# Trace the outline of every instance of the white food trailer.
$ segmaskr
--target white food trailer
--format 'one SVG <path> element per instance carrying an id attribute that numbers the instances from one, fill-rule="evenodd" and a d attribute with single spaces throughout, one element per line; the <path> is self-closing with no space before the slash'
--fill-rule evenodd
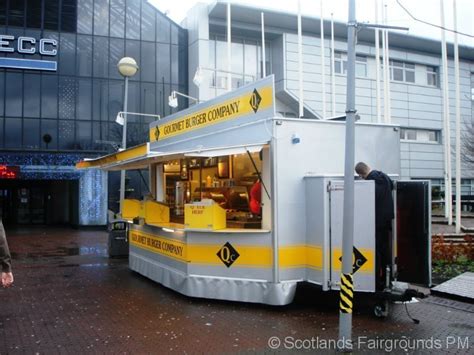
<path id="1" fill-rule="evenodd" d="M 129 263 L 131 269 L 163 285 L 188 296 L 279 305 L 292 302 L 298 282 L 308 282 L 320 285 L 323 291 L 338 290 L 341 266 L 344 151 L 345 123 L 336 121 L 277 117 L 275 110 L 274 77 L 263 79 L 150 124 L 150 141 L 143 145 L 93 160 L 78 163 L 78 168 L 97 168 L 109 170 L 149 169 L 151 194 L 142 201 L 125 199 L 123 215 L 129 222 Z M 375 192 L 373 181 L 356 180 L 355 185 L 354 285 L 356 292 L 375 293 Z M 397 178 L 400 172 L 400 142 L 398 126 L 360 123 L 356 125 L 356 159 Z M 394 225 L 396 231 L 404 230 L 405 236 L 402 245 L 394 233 L 394 245 L 403 246 L 407 251 L 394 248 L 394 264 L 401 254 L 407 261 L 404 268 L 397 268 L 412 281 L 430 284 L 429 213 L 425 212 L 429 202 L 429 183 L 415 183 L 422 199 L 414 202 L 426 215 L 417 220 L 424 236 L 412 236 L 412 228 L 403 228 L 403 222 L 399 220 Z M 249 190 L 258 178 L 261 182 L 261 214 L 249 212 Z M 392 278 L 396 276 L 397 266 L 390 265 Z M 414 195 L 412 191 L 404 194 L 404 201 Z M 410 256 L 414 252 L 416 261 Z"/>

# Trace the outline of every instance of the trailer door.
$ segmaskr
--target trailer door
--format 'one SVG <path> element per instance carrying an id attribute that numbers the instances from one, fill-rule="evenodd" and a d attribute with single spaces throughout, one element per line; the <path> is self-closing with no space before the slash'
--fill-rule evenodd
<path id="1" fill-rule="evenodd" d="M 431 190 L 429 181 L 415 181 L 398 181 L 396 184 L 396 211 L 397 217 L 396 232 L 397 240 L 396 261 L 398 272 L 398 280 L 427 286 L 431 286 Z"/>
<path id="2" fill-rule="evenodd" d="M 354 186 L 354 227 L 353 250 L 353 265 L 354 287 L 355 291 L 370 292 L 375 291 L 375 187 L 374 181 L 361 181 L 357 180 Z M 331 289 L 339 289 L 339 285 L 342 262 L 343 218 L 344 194 L 344 181 L 331 181 L 330 192 L 330 237 L 331 259 Z"/>

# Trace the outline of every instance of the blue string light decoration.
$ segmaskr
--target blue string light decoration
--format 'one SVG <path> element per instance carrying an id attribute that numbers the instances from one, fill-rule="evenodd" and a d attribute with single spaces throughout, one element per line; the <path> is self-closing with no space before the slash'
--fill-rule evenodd
<path id="1" fill-rule="evenodd" d="M 107 173 L 96 169 L 84 170 L 76 170 L 75 164 L 87 157 L 92 157 L 91 155 L 70 153 L 55 153 L 13 152 L 0 154 L 0 165 L 20 166 L 20 179 L 25 180 L 79 180 L 79 225 L 105 225 L 107 220 Z"/>

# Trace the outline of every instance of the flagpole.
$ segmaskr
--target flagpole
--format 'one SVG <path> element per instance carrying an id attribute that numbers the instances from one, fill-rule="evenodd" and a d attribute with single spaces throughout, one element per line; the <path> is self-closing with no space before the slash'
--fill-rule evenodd
<path id="1" fill-rule="evenodd" d="M 375 50 L 376 72 L 376 122 L 381 124 L 381 114 L 380 91 L 380 48 L 379 29 L 375 28 Z M 379 0 L 374 0 L 375 4 L 375 22 L 377 25 L 379 16 L 378 9 L 378 4 Z"/>
<path id="2" fill-rule="evenodd" d="M 262 48 L 262 78 L 266 77 L 266 57 L 265 40 L 264 21 L 264 14 L 265 13 L 261 12 L 261 28 Z"/>
<path id="3" fill-rule="evenodd" d="M 232 82 L 231 65 L 232 61 L 231 54 L 231 5 L 229 0 L 227 3 L 227 90 L 231 92 L 232 86 Z"/>
<path id="4" fill-rule="evenodd" d="M 335 117 L 336 115 L 336 96 L 335 75 L 335 51 L 334 30 L 334 17 L 332 12 L 331 14 L 331 96 L 332 112 L 332 116 Z"/>
<path id="5" fill-rule="evenodd" d="M 320 0 L 320 32 L 321 50 L 320 54 L 321 62 L 321 74 L 322 96 L 322 112 L 323 120 L 326 116 L 326 89 L 325 66 L 325 51 L 324 34 L 324 30 L 323 7 L 323 0 Z"/>
<path id="6" fill-rule="evenodd" d="M 303 70 L 302 47 L 302 31 L 301 8 L 301 2 L 302 1 L 298 0 L 298 56 L 299 78 L 299 118 L 302 118 L 304 116 L 303 95 Z"/>
<path id="7" fill-rule="evenodd" d="M 457 29 L 457 9 L 456 0 L 453 0 L 453 9 L 454 35 L 454 54 L 455 76 L 455 99 L 456 121 L 456 140 L 455 145 L 456 155 L 455 159 L 456 169 L 456 220 L 455 225 L 457 234 L 461 233 L 461 156 L 460 149 L 461 151 L 460 142 L 460 79 L 459 56 L 459 51 Z"/>

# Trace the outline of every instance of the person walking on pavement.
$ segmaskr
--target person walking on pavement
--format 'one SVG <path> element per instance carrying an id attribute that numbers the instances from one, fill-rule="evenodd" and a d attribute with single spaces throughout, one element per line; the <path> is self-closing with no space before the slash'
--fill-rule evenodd
<path id="1" fill-rule="evenodd" d="M 1 284 L 4 288 L 12 286 L 14 280 L 12 271 L 11 270 L 11 258 L 6 238 L 6 236 L 0 214 L 0 257 L 1 279 Z"/>
<path id="2" fill-rule="evenodd" d="M 355 167 L 356 173 L 362 178 L 366 180 L 373 180 L 375 183 L 375 216 L 376 238 L 376 288 L 380 291 L 384 289 L 385 283 L 386 266 L 391 264 L 391 239 L 392 221 L 394 217 L 394 206 L 392 193 L 393 187 L 393 182 L 383 171 L 373 170 L 364 162 L 358 162 Z"/>

